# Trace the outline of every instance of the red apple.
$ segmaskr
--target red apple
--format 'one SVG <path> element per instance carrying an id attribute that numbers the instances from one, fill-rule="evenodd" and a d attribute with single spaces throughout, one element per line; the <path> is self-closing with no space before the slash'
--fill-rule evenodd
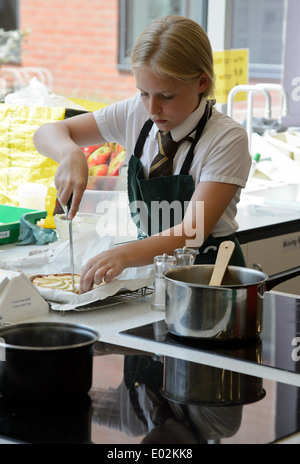
<path id="1" fill-rule="evenodd" d="M 89 158 L 87 157 L 102 145 L 92 145 L 94 146 L 82 147 L 82 149 L 83 151 L 86 156 L 86 158 Z"/>
<path id="2" fill-rule="evenodd" d="M 102 165 L 93 166 L 89 168 L 89 176 L 106 176 L 108 172 L 108 165 L 106 164 L 100 164 Z"/>
<path id="3" fill-rule="evenodd" d="M 117 176 L 119 173 L 119 171 L 123 164 L 126 156 L 126 151 L 124 150 L 116 154 L 111 160 L 108 169 L 108 175 L 111 176 Z"/>
<path id="4" fill-rule="evenodd" d="M 115 145 L 113 149 L 112 147 L 111 159 L 112 159 L 116 156 L 121 152 L 125 151 L 125 149 L 119 144 L 113 144 Z"/>
<path id="5" fill-rule="evenodd" d="M 111 153 L 111 151 L 109 147 L 100 147 L 89 156 L 87 160 L 89 168 L 90 167 L 105 164 L 109 160 Z"/>
<path id="6" fill-rule="evenodd" d="M 116 152 L 119 153 L 123 151 L 125 151 L 125 149 L 119 144 L 117 144 L 116 148 Z"/>

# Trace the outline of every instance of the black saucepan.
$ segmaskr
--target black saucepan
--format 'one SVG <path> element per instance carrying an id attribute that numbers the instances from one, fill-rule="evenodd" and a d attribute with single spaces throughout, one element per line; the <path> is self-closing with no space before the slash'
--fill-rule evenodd
<path id="1" fill-rule="evenodd" d="M 26 397 L 35 398 L 51 398 L 84 394 L 91 388 L 92 378 L 93 346 L 99 337 L 97 331 L 83 325 L 48 322 L 37 322 L 35 323 L 21 323 L 0 327 L 0 348 L 1 352 L 0 371 L 0 394 L 6 397 L 22 398 Z"/>

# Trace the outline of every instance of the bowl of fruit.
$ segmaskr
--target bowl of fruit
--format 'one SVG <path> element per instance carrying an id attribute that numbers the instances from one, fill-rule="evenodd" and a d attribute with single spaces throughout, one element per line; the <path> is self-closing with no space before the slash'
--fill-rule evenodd
<path id="1" fill-rule="evenodd" d="M 89 170 L 89 177 L 87 189 L 94 190 L 115 190 L 119 177 L 120 171 L 124 163 L 126 156 L 126 151 L 119 143 L 106 143 L 82 148 L 86 158 Z"/>

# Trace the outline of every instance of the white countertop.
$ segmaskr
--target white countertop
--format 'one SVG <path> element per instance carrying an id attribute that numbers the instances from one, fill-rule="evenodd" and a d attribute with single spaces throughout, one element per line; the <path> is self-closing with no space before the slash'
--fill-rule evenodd
<path id="1" fill-rule="evenodd" d="M 99 340 L 111 344 L 191 361 L 229 370 L 293 385 L 300 386 L 300 375 L 260 365 L 209 353 L 186 348 L 177 348 L 173 346 L 122 334 L 120 332 L 164 319 L 164 314 L 151 309 L 151 295 L 108 307 L 84 312 L 66 311 L 63 317 L 60 312 L 51 310 L 46 317 L 41 317 L 34 320 L 45 320 L 83 324 L 95 328 L 99 333 Z M 0 261 L 12 258 L 28 256 L 30 250 L 37 248 L 36 246 L 17 246 L 13 244 L 0 246 Z M 288 209 L 289 217 L 300 217 L 300 203 L 298 203 L 296 211 Z M 247 204 L 253 192 L 248 196 L 244 193 L 242 201 Z M 290 189 L 294 195 L 299 195 L 298 186 Z M 269 200 L 260 191 L 255 198 L 263 197 L 265 202 Z M 285 213 L 280 213 L 281 220 L 285 220 Z M 290 204 L 290 198 L 286 201 Z M 250 218 L 252 227 L 252 219 Z"/>
<path id="2" fill-rule="evenodd" d="M 241 232 L 282 223 L 300 220 L 300 184 L 283 185 L 265 189 L 260 189 L 259 184 L 251 184 L 252 188 L 247 189 L 242 192 L 240 203 L 238 205 L 237 221 L 239 225 L 239 232 Z"/>
<path id="3" fill-rule="evenodd" d="M 97 330 L 99 334 L 99 340 L 106 343 L 138 350 L 181 359 L 254 376 L 272 380 L 296 386 L 300 386 L 300 375 L 253 363 L 246 362 L 239 359 L 235 359 L 207 352 L 192 349 L 184 347 L 178 347 L 130 335 L 121 334 L 120 332 L 133 328 L 149 324 L 164 319 L 164 313 L 157 311 L 153 311 L 151 307 L 151 296 L 146 296 L 138 299 L 108 307 L 83 312 L 69 311 L 62 313 L 58 311 L 50 311 L 48 315 L 35 318 L 29 321 L 45 321 L 60 322 L 82 324 L 93 328 Z"/>
<path id="4" fill-rule="evenodd" d="M 235 359 L 207 352 L 195 350 L 185 347 L 179 347 L 141 338 L 134 336 L 121 334 L 120 332 L 133 328 L 149 324 L 164 319 L 164 312 L 153 311 L 151 307 L 151 295 L 134 300 L 106 308 L 98 309 L 86 312 L 77 313 L 73 311 L 69 312 L 65 312 L 63 317 L 60 313 L 51 311 L 47 320 L 83 324 L 95 328 L 100 334 L 99 340 L 111 344 L 162 355 L 186 360 L 211 366 L 259 377 L 297 386 L 300 386 L 300 377 L 298 373 L 293 373 L 253 363 L 249 363 L 239 359 Z"/>
<path id="5" fill-rule="evenodd" d="M 50 310 L 47 315 L 27 320 L 31 322 L 42 321 L 63 322 L 81 324 L 91 327 L 97 330 L 99 334 L 99 340 L 109 344 L 181 359 L 206 365 L 276 381 L 297 386 L 300 386 L 300 376 L 297 374 L 253 363 L 246 362 L 239 359 L 235 359 L 216 354 L 183 347 L 179 347 L 141 338 L 131 335 L 127 335 L 119 333 L 127 330 L 149 324 L 164 319 L 164 313 L 159 311 L 153 311 L 151 307 L 151 295 L 148 295 L 122 302 L 121 304 L 80 312 L 74 311 L 56 311 Z M 4 247 L 10 247 L 6 244 Z"/>

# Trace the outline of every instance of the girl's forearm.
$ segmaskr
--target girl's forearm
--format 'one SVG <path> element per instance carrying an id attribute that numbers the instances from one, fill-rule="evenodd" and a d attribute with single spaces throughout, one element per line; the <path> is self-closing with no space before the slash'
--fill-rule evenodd
<path id="1" fill-rule="evenodd" d="M 93 115 L 89 113 L 77 116 L 61 121 L 45 124 L 36 131 L 33 138 L 34 144 L 36 148 L 41 154 L 50 158 L 60 163 L 64 158 L 68 154 L 72 155 L 81 153 L 81 147 L 103 143 L 105 142 L 95 122 Z"/>
<path id="2" fill-rule="evenodd" d="M 35 147 L 39 153 L 45 156 L 50 158 L 59 163 L 63 160 L 67 153 L 71 153 L 73 151 L 79 151 L 80 147 L 70 138 L 70 134 L 68 128 L 63 124 L 48 123 L 40 127 L 35 133 L 33 137 L 33 140 Z"/>
<path id="3" fill-rule="evenodd" d="M 181 233 L 180 225 L 162 233 L 137 241 L 119 246 L 120 250 L 124 255 L 128 267 L 135 267 L 152 264 L 154 257 L 165 253 L 169 255 L 173 255 L 175 249 L 186 246 L 188 237 Z"/>

